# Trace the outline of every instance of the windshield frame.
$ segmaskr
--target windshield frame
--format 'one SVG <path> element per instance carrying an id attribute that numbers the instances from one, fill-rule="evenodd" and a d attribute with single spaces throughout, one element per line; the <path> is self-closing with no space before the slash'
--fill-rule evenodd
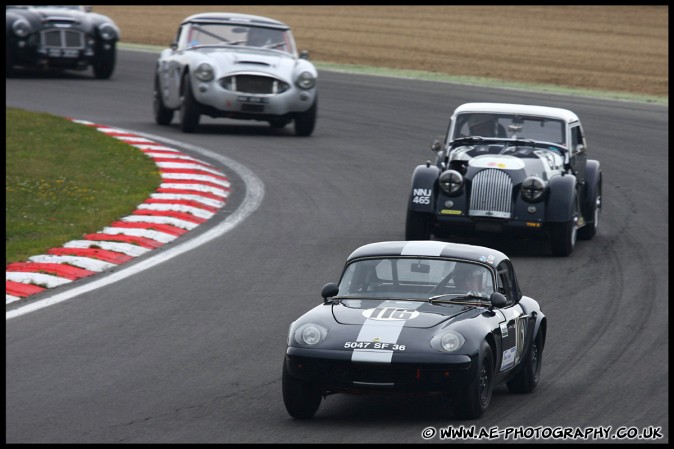
<path id="1" fill-rule="evenodd" d="M 468 129 L 467 123 L 470 116 L 481 115 L 479 116 L 489 115 L 494 117 L 501 126 L 501 130 L 506 134 L 502 135 L 481 135 L 478 137 L 489 138 L 514 139 L 529 140 L 540 142 L 547 142 L 566 148 L 568 147 L 568 124 L 563 118 L 529 114 L 477 111 L 466 111 L 455 115 L 450 122 L 447 132 L 446 139 L 446 144 L 450 144 L 455 140 L 472 136 Z M 552 125 L 559 126 L 558 133 L 554 130 L 557 138 L 550 138 L 553 134 L 547 135 L 540 133 L 528 133 L 522 130 L 529 130 L 534 131 L 537 126 L 541 128 Z"/>
<path id="2" fill-rule="evenodd" d="M 177 50 L 182 51 L 192 49 L 218 47 L 232 49 L 253 49 L 263 51 L 273 51 L 291 55 L 297 57 L 297 48 L 291 30 L 285 27 L 264 26 L 256 24 L 249 24 L 199 21 L 185 23 L 181 25 L 177 41 Z M 250 40 L 252 30 L 255 34 L 266 33 L 269 37 L 269 42 L 262 43 L 260 42 L 254 43 Z"/>
<path id="3" fill-rule="evenodd" d="M 430 297 L 436 296 L 442 293 L 438 288 L 449 289 L 458 295 L 465 296 L 467 292 L 452 285 L 452 273 L 457 263 L 474 265 L 483 270 L 483 282 L 486 286 L 481 296 L 484 301 L 488 301 L 490 294 L 496 290 L 497 281 L 494 269 L 491 265 L 477 261 L 458 258 L 411 255 L 405 255 L 395 256 L 388 255 L 364 257 L 352 260 L 344 268 L 338 284 L 339 291 L 334 298 L 339 300 L 356 299 L 375 299 L 428 301 Z M 389 266 L 382 269 L 379 273 L 375 273 L 383 261 L 390 261 Z M 391 274 L 390 278 L 380 278 L 381 274 Z M 375 268 L 368 268 L 364 265 L 358 264 L 368 264 Z M 382 271 L 390 267 L 391 273 Z M 418 266 L 419 271 L 414 271 L 413 266 Z"/>

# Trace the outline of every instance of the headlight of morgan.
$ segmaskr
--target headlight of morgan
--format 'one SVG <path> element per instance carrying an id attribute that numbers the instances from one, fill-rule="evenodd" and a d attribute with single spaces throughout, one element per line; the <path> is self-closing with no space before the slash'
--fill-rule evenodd
<path id="1" fill-rule="evenodd" d="M 299 88 L 307 90 L 315 87 L 316 79 L 313 74 L 307 71 L 303 71 L 297 78 L 296 84 Z"/>
<path id="2" fill-rule="evenodd" d="M 527 178 L 522 182 L 521 189 L 521 195 L 524 200 L 531 202 L 539 200 L 543 195 L 545 191 L 546 186 L 544 181 L 540 177 L 532 176 Z"/>
<path id="3" fill-rule="evenodd" d="M 30 25 L 27 20 L 21 18 L 12 23 L 11 28 L 15 35 L 22 38 L 27 36 L 31 31 Z"/>
<path id="4" fill-rule="evenodd" d="M 294 338 L 297 343 L 302 346 L 313 346 L 323 341 L 326 337 L 328 332 L 326 328 L 317 324 L 311 323 L 307 323 L 295 329 Z"/>
<path id="5" fill-rule="evenodd" d="M 457 171 L 453 170 L 446 170 L 440 175 L 439 179 L 439 183 L 442 190 L 447 194 L 452 195 L 458 193 L 461 189 L 463 185 L 463 178 L 461 174 Z"/>
<path id="6" fill-rule="evenodd" d="M 206 82 L 211 81 L 214 77 L 214 69 L 210 64 L 206 63 L 202 63 L 197 66 L 195 72 L 195 76 L 201 81 Z"/>
<path id="7" fill-rule="evenodd" d="M 452 352 L 456 351 L 462 347 L 465 342 L 465 338 L 459 333 L 454 331 L 446 331 L 432 337 L 430 344 L 432 348 L 438 351 L 445 352 Z"/>
<path id="8" fill-rule="evenodd" d="M 106 22 L 106 23 L 101 24 L 98 28 L 100 37 L 104 40 L 112 40 L 116 38 L 117 37 L 117 33 L 114 27 L 111 23 Z"/>

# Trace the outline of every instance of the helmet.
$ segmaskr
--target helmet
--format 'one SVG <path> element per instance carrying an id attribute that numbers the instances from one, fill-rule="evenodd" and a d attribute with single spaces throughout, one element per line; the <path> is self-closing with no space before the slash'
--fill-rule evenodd
<path id="1" fill-rule="evenodd" d="M 453 279 L 468 279 L 472 277 L 482 276 L 484 273 L 484 269 L 477 265 L 468 263 L 457 263 L 454 269 L 453 274 Z"/>
<path id="2" fill-rule="evenodd" d="M 485 285 L 487 282 L 486 269 L 474 264 L 468 263 L 457 263 L 453 272 L 453 277 L 455 285 L 460 288 L 463 288 L 466 283 L 473 281 L 474 282 L 470 285 L 470 290 L 478 290 L 484 293 L 485 289 Z"/>

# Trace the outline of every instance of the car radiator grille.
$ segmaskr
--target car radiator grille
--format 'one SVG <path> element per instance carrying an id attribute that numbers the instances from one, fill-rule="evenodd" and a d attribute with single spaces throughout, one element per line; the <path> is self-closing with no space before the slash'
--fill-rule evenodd
<path id="1" fill-rule="evenodd" d="M 290 86 L 286 83 L 275 78 L 266 76 L 250 75 L 237 75 L 225 78 L 221 83 L 226 89 L 239 93 L 254 94 L 276 94 L 281 93 L 289 89 Z"/>
<path id="2" fill-rule="evenodd" d="M 470 216 L 477 216 L 499 218 L 510 218 L 512 214 L 512 192 L 513 188 L 512 181 L 509 175 L 502 170 L 487 169 L 479 172 L 473 177 L 469 213 Z"/>
<path id="3" fill-rule="evenodd" d="M 52 29 L 41 32 L 41 42 L 43 47 L 50 48 L 63 48 L 80 49 L 84 48 L 84 33 L 72 30 L 56 29 Z"/>

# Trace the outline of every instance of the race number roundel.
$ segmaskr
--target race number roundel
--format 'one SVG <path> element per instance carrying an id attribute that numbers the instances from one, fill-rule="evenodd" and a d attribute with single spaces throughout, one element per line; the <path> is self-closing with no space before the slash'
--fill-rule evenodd
<path id="1" fill-rule="evenodd" d="M 363 316 L 372 320 L 408 320 L 413 319 L 419 316 L 419 312 L 415 310 L 411 310 L 394 307 L 377 307 L 379 308 L 367 309 L 362 312 Z"/>

